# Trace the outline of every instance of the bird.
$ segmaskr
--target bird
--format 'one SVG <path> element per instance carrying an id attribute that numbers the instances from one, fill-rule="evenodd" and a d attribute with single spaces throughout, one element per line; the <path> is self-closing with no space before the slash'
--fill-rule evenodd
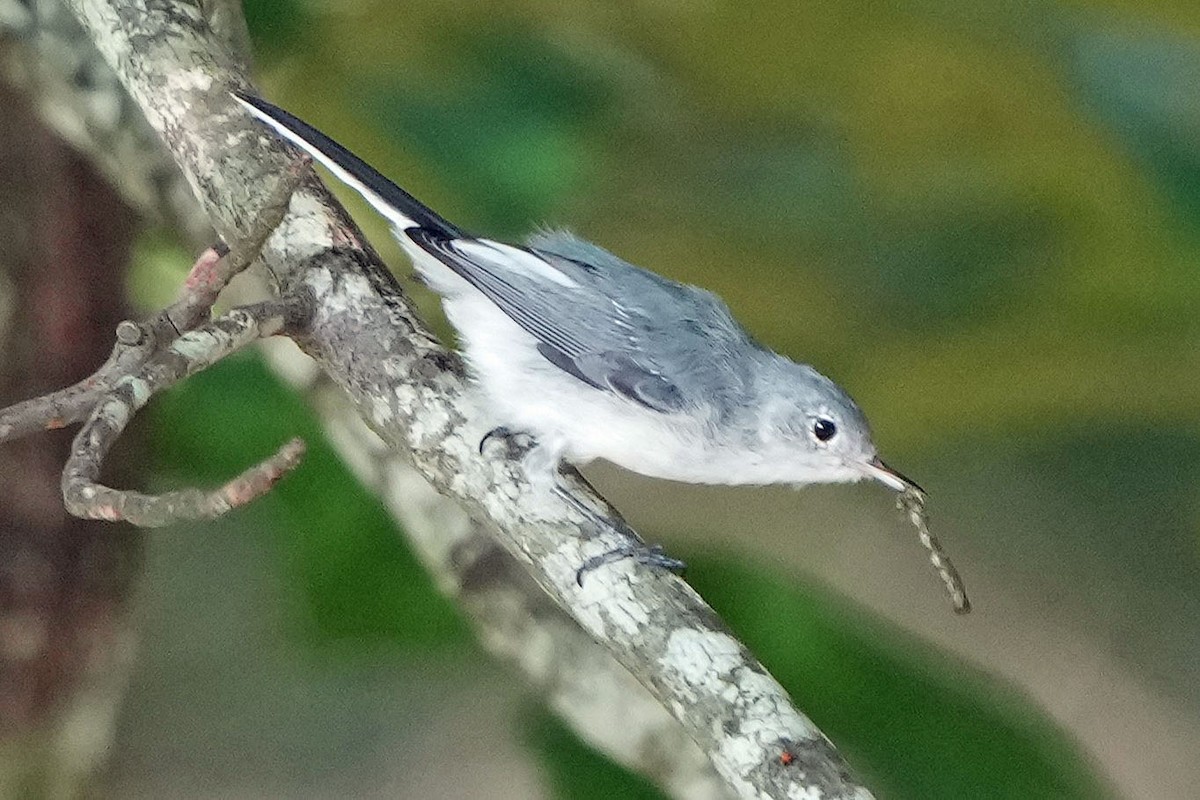
<path id="1" fill-rule="evenodd" d="M 599 458 L 644 476 L 694 484 L 798 486 L 875 480 L 897 492 L 925 495 L 918 485 L 880 460 L 865 414 L 845 390 L 813 367 L 775 352 L 752 337 L 716 294 L 645 270 L 563 229 L 541 229 L 520 245 L 474 235 L 444 218 L 324 133 L 285 110 L 249 93 L 230 93 L 250 115 L 309 156 L 358 193 L 390 224 L 393 234 L 425 283 L 441 296 L 446 316 L 457 332 L 470 373 L 499 424 L 488 436 L 521 433 L 533 440 L 523 460 L 531 479 L 555 473 L 562 462 L 581 467 Z"/>

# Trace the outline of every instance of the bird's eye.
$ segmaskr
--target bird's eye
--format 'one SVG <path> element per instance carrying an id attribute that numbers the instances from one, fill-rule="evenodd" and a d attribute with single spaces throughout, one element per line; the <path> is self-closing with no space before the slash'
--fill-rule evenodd
<path id="1" fill-rule="evenodd" d="M 813 434 L 820 442 L 828 442 L 837 432 L 837 428 L 834 422 L 828 419 L 822 418 L 817 418 L 813 424 Z"/>

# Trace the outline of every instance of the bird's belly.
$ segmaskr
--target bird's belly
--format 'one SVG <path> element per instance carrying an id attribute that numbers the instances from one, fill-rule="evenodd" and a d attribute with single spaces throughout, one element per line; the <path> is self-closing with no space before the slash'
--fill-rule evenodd
<path id="1" fill-rule="evenodd" d="M 715 446 L 710 433 L 705 431 L 703 420 L 646 409 L 611 392 L 596 389 L 555 368 L 534 351 L 532 355 L 547 365 L 533 364 L 532 370 L 514 370 L 511 365 L 491 371 L 476 368 L 480 383 L 504 426 L 529 433 L 558 457 L 578 466 L 600 458 L 633 472 L 660 479 L 701 484 L 773 483 L 779 479 L 772 468 L 766 471 L 760 455 L 737 448 Z"/>
<path id="2" fill-rule="evenodd" d="M 446 297 L 445 307 L 450 321 L 459 332 L 470 368 L 499 423 L 533 436 L 553 454 L 577 465 L 601 458 L 635 472 L 667 479 L 698 482 L 717 482 L 696 458 L 698 447 L 704 447 L 698 432 L 701 421 L 653 411 L 611 392 L 595 388 L 554 366 L 536 350 L 536 340 L 512 321 L 491 302 L 473 290 Z"/>
<path id="3" fill-rule="evenodd" d="M 594 388 L 551 366 L 554 372 L 529 381 L 524 375 L 507 373 L 502 377 L 481 378 L 493 406 L 511 428 L 527 431 L 566 461 L 577 464 L 603 459 L 637 473 L 672 480 L 709 483 L 725 481 L 709 473 L 703 459 L 698 459 L 704 442 L 690 431 L 694 426 L 685 419 L 645 409 L 613 393 Z"/>
<path id="4" fill-rule="evenodd" d="M 790 465 L 751 448 L 733 443 L 711 428 L 703 413 L 660 413 L 614 393 L 591 386 L 551 364 L 536 350 L 537 341 L 483 296 L 462 282 L 438 288 L 446 292 L 445 307 L 450 321 L 461 335 L 464 353 L 495 417 L 495 423 L 532 435 L 552 455 L 578 465 L 600 458 L 639 474 L 674 481 L 709 484 L 763 484 L 793 482 Z"/>

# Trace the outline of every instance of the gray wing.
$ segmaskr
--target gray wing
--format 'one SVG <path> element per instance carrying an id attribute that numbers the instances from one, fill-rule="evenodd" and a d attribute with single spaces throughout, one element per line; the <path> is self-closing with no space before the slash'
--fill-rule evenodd
<path id="1" fill-rule="evenodd" d="M 672 282 L 629 264 L 604 251 L 565 234 L 542 234 L 521 252 L 537 258 L 564 277 L 560 282 L 523 270 L 504 270 L 503 261 L 480 258 L 474 246 L 488 241 L 454 238 L 430 229 L 414 228 L 404 232 L 418 245 L 478 289 L 538 342 L 537 349 L 548 362 L 595 388 L 616 393 L 653 410 L 666 413 L 678 411 L 703 399 L 695 389 L 705 377 L 696 373 L 714 369 L 714 360 L 730 349 L 729 344 L 754 345 L 730 317 L 723 303 L 707 292 Z"/>

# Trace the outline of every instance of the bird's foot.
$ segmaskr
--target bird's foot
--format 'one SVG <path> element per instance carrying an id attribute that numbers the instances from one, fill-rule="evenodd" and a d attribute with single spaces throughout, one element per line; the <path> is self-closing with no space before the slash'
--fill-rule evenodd
<path id="1" fill-rule="evenodd" d="M 529 434 L 502 426 L 497 426 L 485 434 L 478 443 L 481 456 L 490 447 L 503 442 L 508 460 L 524 460 L 527 478 L 535 484 L 549 477 L 554 491 L 595 526 L 615 532 L 627 539 L 626 543 L 602 554 L 588 558 L 576 571 L 576 583 L 581 586 L 586 575 L 598 568 L 627 559 L 649 566 L 682 573 L 686 566 L 684 562 L 666 555 L 660 545 L 646 546 L 618 516 L 611 516 L 581 499 L 560 470 L 557 456 L 538 446 L 537 440 Z M 592 489 L 581 475 L 572 471 L 571 480 L 586 489 Z"/>
<path id="2" fill-rule="evenodd" d="M 489 431 L 481 438 L 478 448 L 481 455 L 494 443 L 503 443 L 506 448 L 506 456 L 511 460 L 521 459 L 537 446 L 537 442 L 530 434 L 519 431 L 515 431 L 505 426 L 497 426 Z"/>
<path id="3" fill-rule="evenodd" d="M 631 542 L 599 555 L 588 558 L 576 571 L 576 583 L 582 588 L 584 576 L 596 569 L 628 558 L 645 565 L 670 571 L 681 575 L 686 568 L 685 562 L 666 555 L 661 545 L 646 545 L 640 542 Z"/>
<path id="4" fill-rule="evenodd" d="M 614 512 L 608 515 L 586 503 L 562 481 L 565 476 L 557 472 L 556 491 L 571 505 L 596 526 L 616 533 L 625 539 L 625 543 L 604 553 L 586 559 L 576 572 L 576 583 L 581 586 L 586 575 L 598 568 L 627 559 L 632 559 L 638 563 L 682 574 L 686 566 L 685 562 L 666 555 L 661 545 L 646 545 L 628 525 Z M 573 479 L 589 489 L 590 485 L 583 477 L 575 473 Z"/>

